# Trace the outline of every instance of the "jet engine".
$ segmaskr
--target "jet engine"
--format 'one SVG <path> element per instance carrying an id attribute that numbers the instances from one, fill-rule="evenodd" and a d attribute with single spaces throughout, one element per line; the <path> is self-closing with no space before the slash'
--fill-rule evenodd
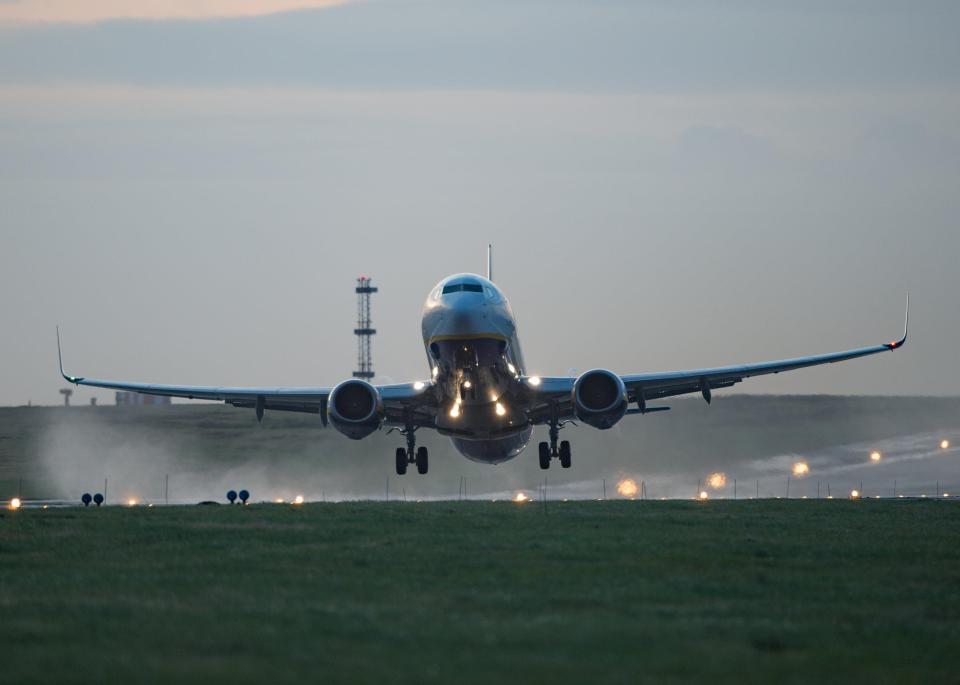
<path id="1" fill-rule="evenodd" d="M 619 376 L 607 370 L 595 369 L 584 373 L 576 380 L 573 390 L 573 403 L 575 416 L 585 423 L 599 429 L 607 429 L 613 426 L 625 415 L 628 404 L 628 395 L 624 384 Z"/>
<path id="2" fill-rule="evenodd" d="M 368 382 L 358 379 L 350 379 L 339 384 L 333 389 L 328 402 L 328 419 L 339 432 L 354 440 L 364 438 L 379 428 L 384 418 L 383 404 L 378 390 Z"/>

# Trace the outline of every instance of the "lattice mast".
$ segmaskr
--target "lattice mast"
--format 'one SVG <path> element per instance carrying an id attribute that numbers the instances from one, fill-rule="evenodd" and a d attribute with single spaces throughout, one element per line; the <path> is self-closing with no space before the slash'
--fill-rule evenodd
<path id="1" fill-rule="evenodd" d="M 378 292 L 378 288 L 372 286 L 370 277 L 361 275 L 357 280 L 357 286 L 355 290 L 358 298 L 358 324 L 354 331 L 358 338 L 358 369 L 353 372 L 354 377 L 365 379 L 372 379 L 374 375 L 372 362 L 371 341 L 372 336 L 376 334 L 376 330 L 372 328 L 371 315 L 371 294 Z"/>

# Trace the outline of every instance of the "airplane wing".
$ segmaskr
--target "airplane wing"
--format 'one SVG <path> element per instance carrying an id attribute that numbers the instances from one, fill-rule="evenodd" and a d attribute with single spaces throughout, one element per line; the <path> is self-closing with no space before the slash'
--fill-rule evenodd
<path id="1" fill-rule="evenodd" d="M 909 303 L 908 299 L 903 336 L 892 342 L 837 352 L 758 363 L 677 371 L 630 374 L 620 376 L 628 392 L 629 401 L 637 403 L 638 407 L 628 413 L 644 413 L 649 410 L 646 406 L 647 401 L 690 393 L 700 392 L 708 403 L 711 398 L 711 390 L 730 387 L 749 377 L 772 374 L 819 365 L 839 362 L 898 349 L 906 343 L 909 317 Z M 553 403 L 558 403 L 561 416 L 572 417 L 572 390 L 577 377 L 546 377 L 535 379 L 526 376 L 523 381 L 531 401 L 531 419 L 536 423 L 548 421 Z"/>
<path id="2" fill-rule="evenodd" d="M 96 379 L 70 375 L 64 371 L 58 330 L 58 355 L 60 359 L 60 372 L 65 380 L 75 385 L 101 388 L 145 394 L 201 400 L 221 401 L 234 406 L 255 409 L 260 419 L 266 409 L 320 414 L 322 424 L 327 425 L 326 405 L 333 388 L 329 387 L 230 387 L 154 384 Z M 417 410 L 432 405 L 435 401 L 435 394 L 427 391 L 432 384 L 427 382 L 376 386 L 381 394 L 386 414 L 386 423 L 403 425 L 407 412 L 413 410 L 416 424 L 433 425 L 432 413 L 427 424 L 425 417 L 417 416 Z"/>

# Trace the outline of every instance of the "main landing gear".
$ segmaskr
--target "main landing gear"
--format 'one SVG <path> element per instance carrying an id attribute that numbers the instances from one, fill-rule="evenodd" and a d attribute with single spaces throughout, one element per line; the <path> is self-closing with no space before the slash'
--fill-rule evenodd
<path id="1" fill-rule="evenodd" d="M 541 469 L 545 470 L 549 469 L 552 458 L 559 458 L 560 462 L 562 468 L 570 468 L 572 461 L 572 454 L 570 442 L 565 440 L 558 443 L 559 430 L 563 425 L 559 420 L 557 413 L 555 408 L 549 424 L 549 442 L 539 442 L 539 464 Z"/>
<path id="2" fill-rule="evenodd" d="M 426 474 L 428 471 L 428 451 L 425 446 L 415 447 L 415 428 L 409 426 L 400 432 L 405 435 L 407 443 L 407 448 L 400 447 L 396 449 L 396 473 L 403 476 L 407 471 L 408 464 L 416 464 L 417 470 L 419 474 Z"/>

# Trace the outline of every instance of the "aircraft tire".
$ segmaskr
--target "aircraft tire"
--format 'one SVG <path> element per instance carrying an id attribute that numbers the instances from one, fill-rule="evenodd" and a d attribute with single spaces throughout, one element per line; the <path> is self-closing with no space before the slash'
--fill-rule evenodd
<path id="1" fill-rule="evenodd" d="M 559 451 L 559 457 L 562 468 L 571 468 L 572 456 L 571 446 L 569 441 L 561 441 Z"/>
<path id="2" fill-rule="evenodd" d="M 428 473 L 428 449 L 424 446 L 422 446 L 417 449 L 416 456 L 416 464 L 418 473 L 422 475 Z"/>
<path id="3" fill-rule="evenodd" d="M 396 473 L 399 475 L 403 475 L 406 473 L 408 464 L 406 448 L 401 447 L 396 449 Z"/>
<path id="4" fill-rule="evenodd" d="M 539 464 L 541 469 L 545 470 L 549 469 L 551 457 L 549 446 L 547 442 L 539 442 Z"/>

